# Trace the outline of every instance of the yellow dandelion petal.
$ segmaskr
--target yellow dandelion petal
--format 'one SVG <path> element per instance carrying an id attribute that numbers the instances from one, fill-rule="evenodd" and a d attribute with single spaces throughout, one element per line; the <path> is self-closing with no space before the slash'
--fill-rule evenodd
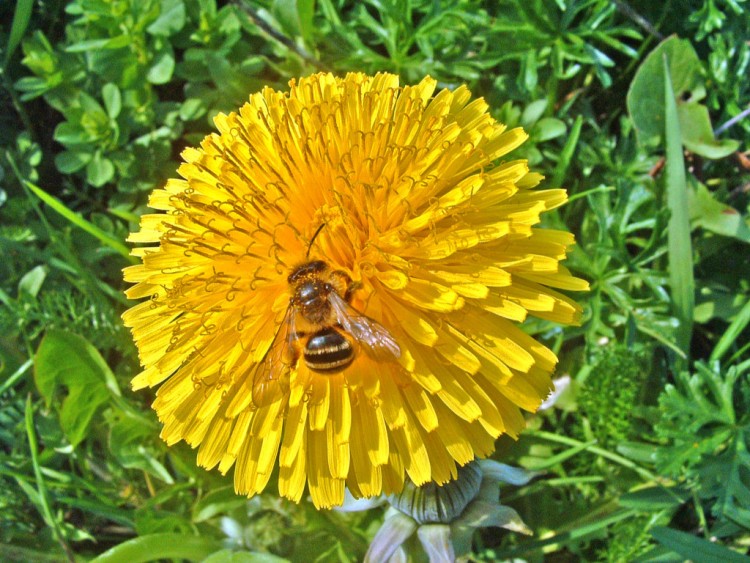
<path id="1" fill-rule="evenodd" d="M 236 492 L 252 496 L 264 490 L 273 475 L 283 496 L 299 502 L 307 489 L 316 507 L 341 505 L 346 487 L 356 496 L 399 493 L 407 476 L 417 484 L 455 479 L 458 467 L 492 453 L 497 436 L 517 436 L 525 424 L 520 410 L 534 411 L 551 389 L 550 375 L 557 361 L 553 353 L 516 326 L 530 315 L 563 323 L 577 323 L 582 310 L 560 291 L 582 291 L 589 287 L 560 264 L 575 239 L 568 233 L 537 228 L 541 214 L 565 203 L 565 191 L 537 189 L 542 179 L 523 160 L 499 161 L 528 138 L 523 129 L 508 129 L 490 116 L 485 100 L 473 98 L 466 87 L 436 92 L 437 81 L 428 77 L 413 86 L 402 86 L 393 74 L 315 75 L 291 82 L 288 93 L 264 87 L 237 112 L 215 117 L 217 132 L 183 152 L 179 175 L 152 193 L 148 203 L 157 212 L 142 216 L 140 231 L 128 237 L 142 263 L 124 269 L 128 298 L 145 300 L 122 315 L 138 347 L 143 370 L 133 380 L 134 389 L 160 385 L 153 406 L 163 424 L 162 437 L 169 445 L 183 440 L 198 450 L 197 463 L 226 473 L 233 468 Z"/>

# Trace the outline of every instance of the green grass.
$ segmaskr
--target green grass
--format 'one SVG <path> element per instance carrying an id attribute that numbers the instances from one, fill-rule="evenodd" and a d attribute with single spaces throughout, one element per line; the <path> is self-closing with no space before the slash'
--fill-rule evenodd
<path id="1" fill-rule="evenodd" d="M 484 97 L 500 122 L 525 126 L 532 138 L 516 152 L 547 177 L 546 186 L 568 188 L 570 203 L 546 218 L 547 225 L 574 231 L 578 243 L 566 266 L 591 282 L 582 326 L 561 329 L 543 321 L 528 322 L 526 328 L 558 353 L 572 384 L 554 407 L 529 418 L 530 430 L 517 442 L 501 438 L 496 459 L 546 473 L 525 486 L 502 490 L 503 501 L 517 510 L 536 535 L 530 538 L 492 528 L 475 533 L 473 548 L 476 560 L 507 558 L 602 561 L 658 560 L 743 561 L 750 541 L 750 245 L 750 117 L 713 133 L 750 105 L 750 5 L 740 0 L 673 1 L 535 0 L 252 1 L 241 5 L 211 0 L 76 0 L 44 3 L 21 0 L 0 5 L 1 83 L 0 106 L 0 559 L 130 561 L 171 560 L 243 561 L 360 561 L 384 516 L 382 508 L 349 515 L 280 501 L 272 490 L 250 501 L 234 495 L 230 480 L 195 467 L 195 454 L 186 446 L 165 447 L 147 393 L 130 393 L 129 380 L 139 371 L 136 351 L 118 316 L 127 308 L 121 270 L 131 263 L 125 238 L 146 210 L 147 193 L 175 174 L 181 149 L 198 143 L 212 129 L 211 116 L 235 108 L 264 85 L 284 89 L 289 79 L 321 70 L 399 73 L 406 84 L 430 74 L 445 88 L 467 83 L 474 95 Z"/>

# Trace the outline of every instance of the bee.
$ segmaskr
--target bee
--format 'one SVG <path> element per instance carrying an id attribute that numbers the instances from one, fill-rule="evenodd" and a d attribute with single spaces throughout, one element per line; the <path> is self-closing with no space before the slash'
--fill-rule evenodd
<path id="1" fill-rule="evenodd" d="M 297 365 L 301 357 L 307 367 L 314 372 L 323 375 L 331 375 L 341 371 L 351 364 L 360 349 L 377 361 L 397 361 L 401 355 L 400 347 L 387 329 L 352 306 L 349 302 L 358 286 L 345 272 L 331 269 L 328 263 L 322 260 L 309 260 L 294 269 L 287 278 L 292 294 L 285 315 L 265 356 L 256 370 L 253 380 L 253 401 L 258 407 L 272 402 L 288 391 L 290 373 Z M 311 244 L 324 225 L 315 232 Z"/>

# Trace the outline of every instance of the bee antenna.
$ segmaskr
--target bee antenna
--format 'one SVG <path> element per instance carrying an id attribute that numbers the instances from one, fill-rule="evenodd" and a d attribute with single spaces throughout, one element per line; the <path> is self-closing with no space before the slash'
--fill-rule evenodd
<path id="1" fill-rule="evenodd" d="M 317 229 L 310 240 L 307 251 L 306 258 L 306 259 L 309 258 L 310 251 L 314 242 L 318 235 L 326 225 L 326 223 L 322 223 Z"/>

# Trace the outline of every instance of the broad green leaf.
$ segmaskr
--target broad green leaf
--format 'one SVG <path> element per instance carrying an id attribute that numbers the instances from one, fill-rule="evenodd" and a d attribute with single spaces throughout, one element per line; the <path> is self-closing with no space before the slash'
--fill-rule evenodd
<path id="1" fill-rule="evenodd" d="M 93 51 L 103 49 L 117 49 L 130 46 L 132 42 L 132 37 L 128 35 L 121 35 L 112 38 L 94 39 L 82 41 L 69 46 L 65 50 L 70 53 Z"/>
<path id="2" fill-rule="evenodd" d="M 664 487 L 649 487 L 643 489 L 622 495 L 619 499 L 619 504 L 624 507 L 646 512 L 655 512 L 660 510 L 676 508 L 685 502 L 690 498 L 690 492 L 682 489 L 668 489 Z"/>
<path id="3" fill-rule="evenodd" d="M 740 293 L 736 293 L 722 285 L 711 285 L 704 285 L 696 295 L 696 306 L 694 312 L 695 321 L 699 323 L 705 323 L 714 318 L 718 318 L 728 322 L 749 302 L 744 294 Z"/>
<path id="4" fill-rule="evenodd" d="M 180 107 L 179 114 L 181 120 L 185 121 L 189 121 L 200 118 L 205 114 L 207 109 L 204 101 L 199 98 L 189 98 L 184 101 Z"/>
<path id="5" fill-rule="evenodd" d="M 289 560 L 267 553 L 239 552 L 233 551 L 229 549 L 225 549 L 217 552 L 202 560 L 202 563 L 284 563 Z"/>
<path id="6" fill-rule="evenodd" d="M 110 119 L 116 119 L 120 113 L 122 106 L 122 100 L 119 88 L 115 84 L 109 83 L 103 86 L 102 91 L 102 95 L 107 114 Z"/>
<path id="7" fill-rule="evenodd" d="M 213 553 L 221 550 L 221 541 L 203 536 L 195 536 L 180 534 L 153 534 L 137 537 L 119 544 L 93 559 L 90 563 L 140 563 L 162 559 L 185 559 L 191 561 L 201 561 Z"/>
<path id="8" fill-rule="evenodd" d="M 672 36 L 661 43 L 649 54 L 637 71 L 627 95 L 627 106 L 640 140 L 642 144 L 660 143 L 664 137 L 664 123 L 666 108 L 664 98 L 664 88 L 665 76 L 669 76 L 674 96 L 678 96 L 682 99 L 688 98 L 692 101 L 698 101 L 706 97 L 701 74 L 702 68 L 699 60 L 689 41 Z M 664 60 L 665 56 L 669 62 L 669 73 L 665 74 Z"/>
<path id="9" fill-rule="evenodd" d="M 272 13 L 285 33 L 293 38 L 300 35 L 306 43 L 310 40 L 313 28 L 314 0 L 274 0 L 272 7 Z"/>
<path id="10" fill-rule="evenodd" d="M 66 146 L 70 146 L 90 144 L 96 142 L 96 137 L 89 131 L 85 129 L 78 123 L 73 123 L 65 121 L 59 124 L 55 129 L 53 135 L 53 139 Z"/>
<path id="11" fill-rule="evenodd" d="M 670 61 L 664 53 L 662 63 L 665 70 L 664 75 L 662 98 L 665 108 L 665 130 L 666 160 L 664 177 L 667 203 L 670 213 L 668 228 L 668 243 L 669 275 L 674 313 L 680 323 L 675 335 L 677 344 L 686 357 L 690 357 L 690 344 L 692 331 L 695 291 L 691 234 L 688 210 L 688 195 L 683 153 L 680 138 L 680 126 L 677 115 L 677 109 L 669 71 Z"/>
<path id="12" fill-rule="evenodd" d="M 186 20 L 186 13 L 184 0 L 162 0 L 160 14 L 158 18 L 146 28 L 147 32 L 153 35 L 169 36 L 179 31 L 184 27 Z"/>
<path id="13" fill-rule="evenodd" d="M 91 160 L 86 164 L 86 178 L 89 183 L 95 187 L 100 187 L 112 180 L 115 170 L 113 163 L 107 158 L 103 156 L 100 151 L 97 151 Z"/>
<path id="14" fill-rule="evenodd" d="M 686 103 L 678 103 L 678 112 L 681 130 L 682 140 L 685 147 L 692 152 L 709 159 L 718 159 L 726 157 L 738 150 L 740 145 L 739 141 L 728 139 L 719 141 L 714 136 L 707 107 L 694 101 Z"/>
<path id="15" fill-rule="evenodd" d="M 687 559 L 702 563 L 750 563 L 750 557 L 723 546 L 675 529 L 664 527 L 656 527 L 651 530 L 651 535 L 661 544 Z"/>
<path id="16" fill-rule="evenodd" d="M 155 54 L 151 66 L 148 71 L 147 76 L 148 81 L 153 84 L 165 84 L 171 80 L 174 71 L 175 65 L 174 53 L 170 45 L 167 46 Z"/>
<path id="17" fill-rule="evenodd" d="M 66 390 L 66 395 L 62 400 L 59 408 L 60 426 L 73 447 L 78 445 L 86 435 L 91 421 L 99 407 L 108 401 L 110 394 L 120 394 L 113 374 L 98 352 L 88 341 L 77 335 L 54 329 L 48 331 L 38 348 L 34 358 L 34 376 L 37 388 L 48 406 L 58 403 L 58 392 L 63 386 Z"/>
<path id="18" fill-rule="evenodd" d="M 707 108 L 699 103 L 706 95 L 701 63 L 695 51 L 689 42 L 673 36 L 665 40 L 650 53 L 638 70 L 631 84 L 627 97 L 627 107 L 638 134 L 639 141 L 643 144 L 663 144 L 666 109 L 663 93 L 665 75 L 670 78 L 680 123 L 682 144 L 689 150 L 707 158 L 722 158 L 736 151 L 739 144 L 732 140 L 715 140 Z M 669 71 L 665 74 L 662 61 L 665 56 L 669 62 Z"/>
<path id="19" fill-rule="evenodd" d="M 543 116 L 548 103 L 547 99 L 542 99 L 529 103 L 524 109 L 520 119 L 520 125 L 527 129 L 531 127 L 535 123 Z"/>
<path id="20" fill-rule="evenodd" d="M 691 182 L 691 189 L 689 193 L 689 209 L 691 222 L 694 227 L 700 227 L 717 234 L 733 237 L 750 244 L 750 227 L 745 217 L 732 207 L 717 201 L 704 184 L 697 182 Z"/>
<path id="21" fill-rule="evenodd" d="M 84 168 L 91 160 L 93 156 L 92 153 L 84 150 L 68 150 L 57 154 L 55 157 L 55 165 L 59 172 L 66 174 L 72 174 Z"/>
<path id="22" fill-rule="evenodd" d="M 19 294 L 25 294 L 32 297 L 36 297 L 47 275 L 48 268 L 43 265 L 38 265 L 26 273 L 19 282 L 18 287 Z"/>
<path id="23" fill-rule="evenodd" d="M 537 142 L 541 142 L 550 140 L 564 135 L 567 129 L 564 122 L 555 118 L 543 118 L 534 124 L 529 132 L 533 140 Z"/>

